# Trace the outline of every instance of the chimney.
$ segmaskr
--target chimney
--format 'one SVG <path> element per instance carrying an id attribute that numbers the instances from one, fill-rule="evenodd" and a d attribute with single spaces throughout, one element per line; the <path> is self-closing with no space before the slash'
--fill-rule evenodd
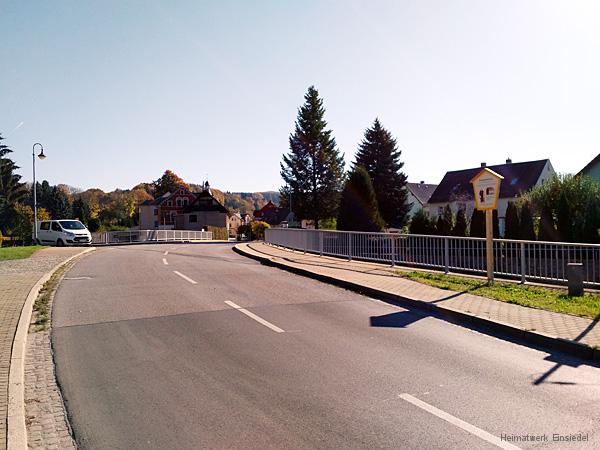
<path id="1" fill-rule="evenodd" d="M 487 166 L 486 162 L 481 162 L 481 166 L 482 168 Z"/>
<path id="2" fill-rule="evenodd" d="M 510 164 L 512 163 L 512 159 L 508 158 L 506 160 L 506 164 Z"/>

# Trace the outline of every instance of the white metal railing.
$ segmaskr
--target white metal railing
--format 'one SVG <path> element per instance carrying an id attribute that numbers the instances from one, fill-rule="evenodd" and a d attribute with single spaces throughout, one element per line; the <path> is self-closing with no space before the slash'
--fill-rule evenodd
<path id="1" fill-rule="evenodd" d="M 202 231 L 172 230 L 131 230 L 127 231 L 116 231 L 92 233 L 92 245 L 122 244 L 129 243 L 145 243 L 168 242 L 188 242 L 212 240 L 212 232 Z"/>
<path id="2" fill-rule="evenodd" d="M 476 238 L 386 233 L 346 232 L 342 231 L 272 228 L 265 231 L 265 241 L 269 244 L 312 253 L 365 260 L 427 268 L 444 271 L 482 274 L 486 274 L 486 243 L 484 238 Z M 567 280 L 567 264 L 574 262 L 583 263 L 585 286 L 600 288 L 600 244 L 588 244 L 494 239 L 494 272 L 497 276 L 515 279 L 566 284 Z"/>

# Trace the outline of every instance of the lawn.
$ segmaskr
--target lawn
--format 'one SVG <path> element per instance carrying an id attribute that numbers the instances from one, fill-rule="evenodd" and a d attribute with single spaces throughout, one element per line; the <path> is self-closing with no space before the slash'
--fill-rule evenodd
<path id="1" fill-rule="evenodd" d="M 397 271 L 399 276 L 426 284 L 443 289 L 460 292 L 465 292 L 506 302 L 529 307 L 595 319 L 600 318 L 600 295 L 587 293 L 582 297 L 569 297 L 564 290 L 497 281 L 490 287 L 485 281 L 457 276 L 413 271 L 409 272 Z"/>
<path id="2" fill-rule="evenodd" d="M 47 247 L 41 246 L 17 246 L 15 247 L 4 247 L 0 248 L 0 261 L 20 259 L 29 258 L 34 252 Z"/>

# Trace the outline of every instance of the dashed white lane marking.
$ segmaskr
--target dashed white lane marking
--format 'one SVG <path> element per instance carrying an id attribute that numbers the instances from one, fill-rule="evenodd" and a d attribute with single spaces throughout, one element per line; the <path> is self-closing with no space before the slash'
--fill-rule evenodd
<path id="1" fill-rule="evenodd" d="M 244 308 L 243 308 L 231 301 L 225 301 L 226 304 L 234 308 L 263 325 L 278 333 L 284 333 L 285 331 L 253 313 Z"/>
<path id="2" fill-rule="evenodd" d="M 163 263 L 164 265 L 168 265 L 168 263 L 166 259 L 167 258 L 162 258 Z"/>
<path id="3" fill-rule="evenodd" d="M 181 273 L 177 271 L 173 271 L 174 273 L 192 284 L 197 284 L 197 282 L 188 277 Z"/>
<path id="4" fill-rule="evenodd" d="M 406 393 L 404 393 L 399 395 L 399 397 L 408 402 L 462 429 L 492 444 L 504 449 L 511 450 L 521 450 L 520 448 L 505 441 L 481 429 L 443 411 Z"/>
<path id="5" fill-rule="evenodd" d="M 92 279 L 91 277 L 87 276 L 83 276 L 79 277 L 66 277 L 63 279 L 68 280 L 88 280 Z"/>
<path id="6" fill-rule="evenodd" d="M 164 255 L 167 256 L 169 252 L 168 250 L 164 252 Z"/>

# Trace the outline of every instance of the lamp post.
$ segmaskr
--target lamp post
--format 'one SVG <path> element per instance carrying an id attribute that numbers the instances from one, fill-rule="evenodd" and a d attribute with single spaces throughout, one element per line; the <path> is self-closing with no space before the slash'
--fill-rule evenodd
<path id="1" fill-rule="evenodd" d="M 36 156 L 42 160 L 46 158 L 42 144 L 38 143 L 35 143 L 32 148 L 33 173 L 33 194 L 34 216 L 34 244 L 38 244 L 37 208 L 36 182 L 35 171 L 35 165 L 36 157 L 35 150 L 36 146 L 40 146 L 40 153 Z"/>

